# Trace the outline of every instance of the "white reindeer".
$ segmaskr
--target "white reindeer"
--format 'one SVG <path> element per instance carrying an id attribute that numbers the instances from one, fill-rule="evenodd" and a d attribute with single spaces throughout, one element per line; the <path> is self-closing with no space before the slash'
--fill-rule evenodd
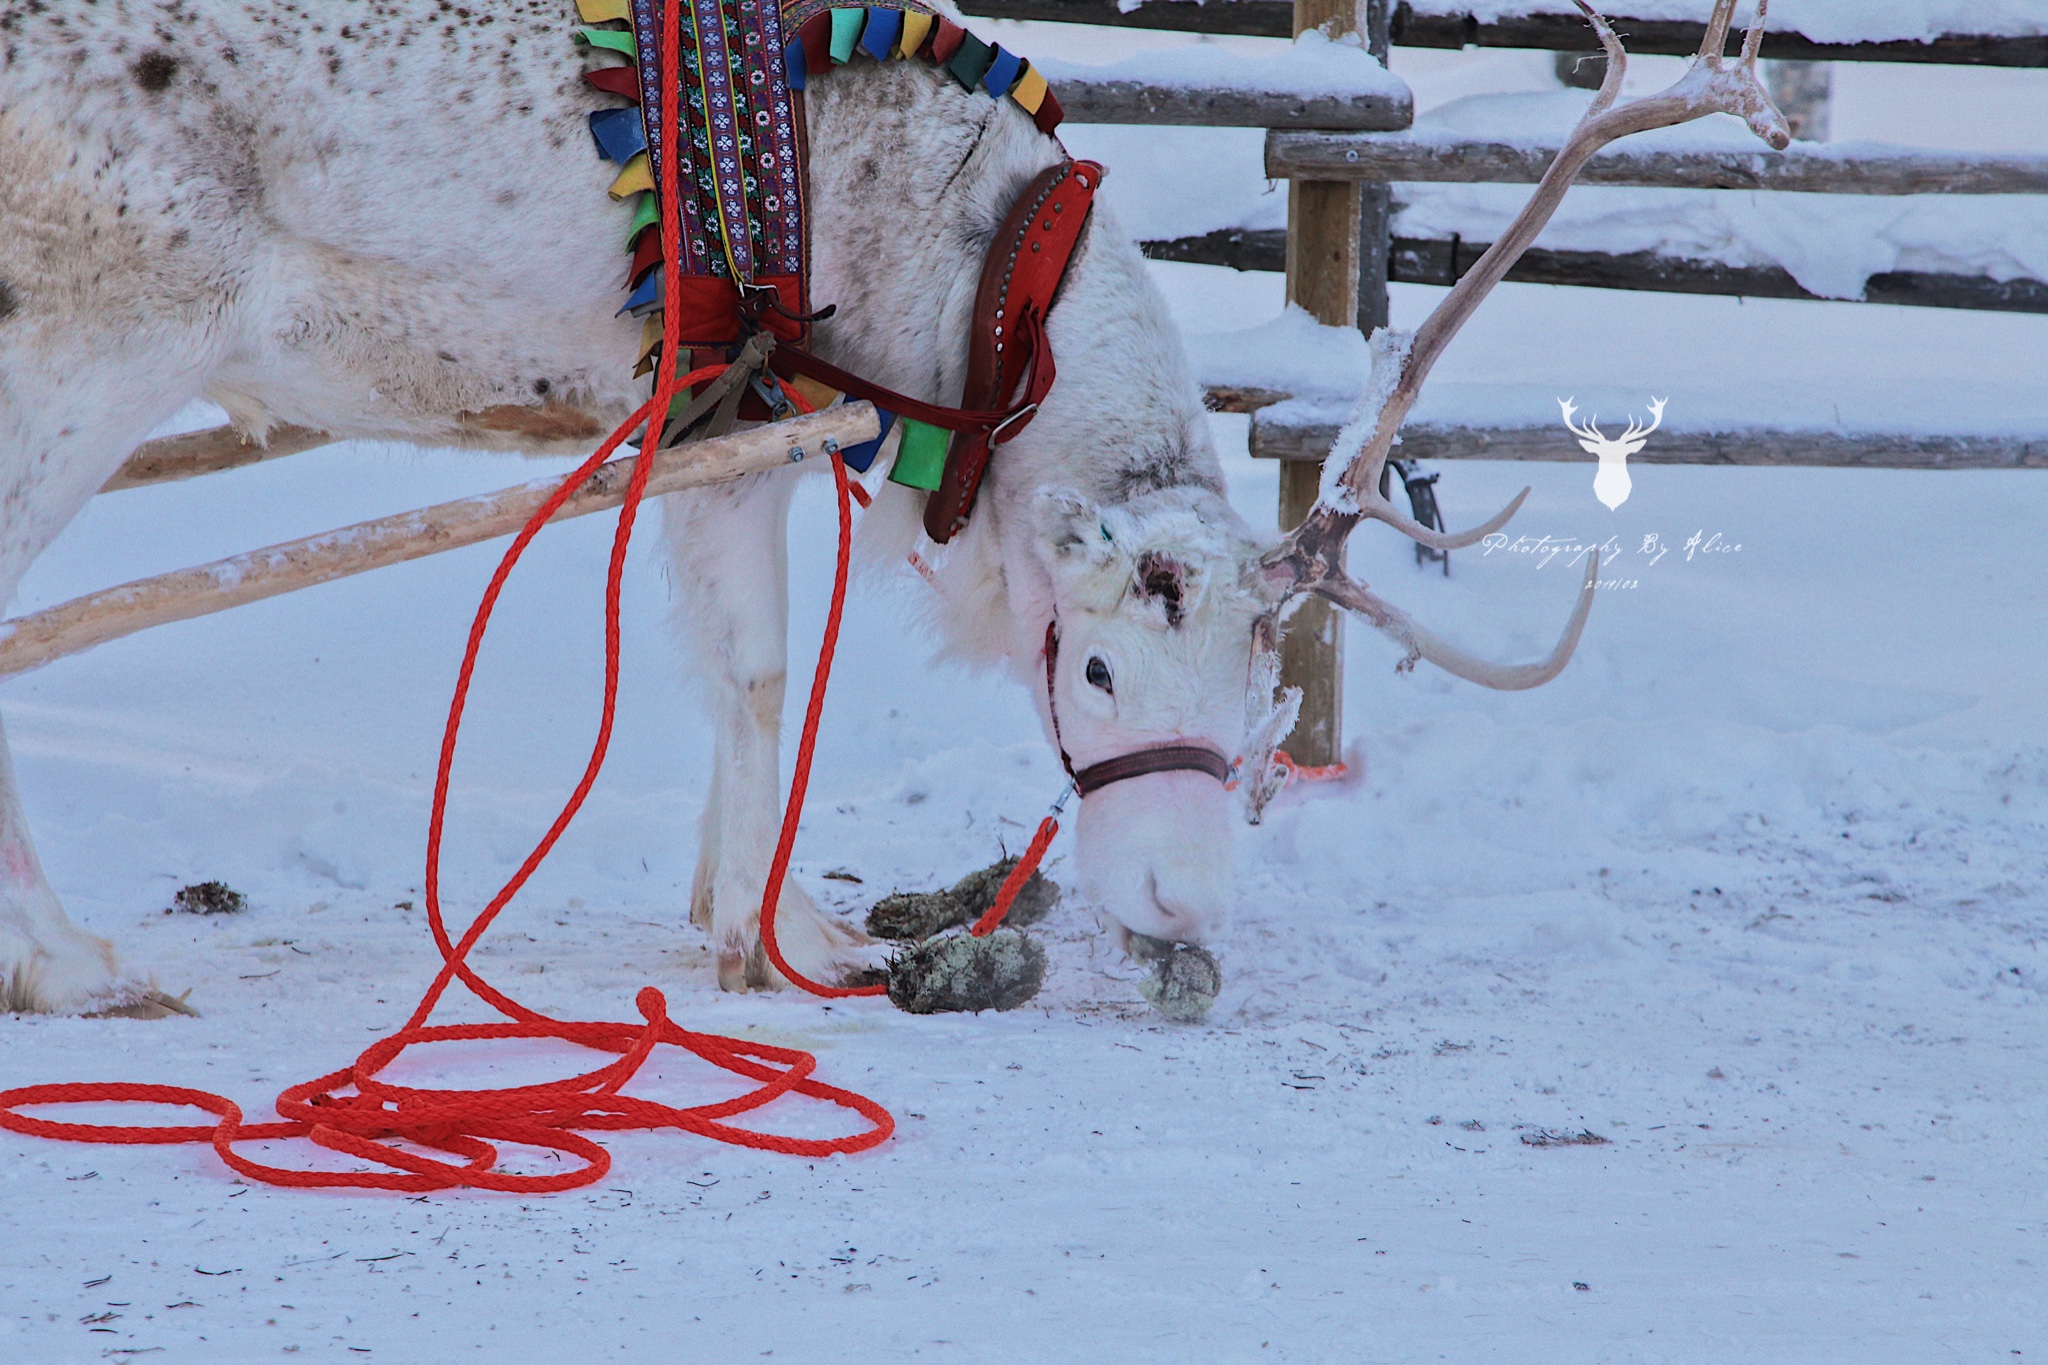
<path id="1" fill-rule="evenodd" d="M 1608 438 L 1599 428 L 1597 415 L 1582 427 L 1572 421 L 1577 410 L 1574 399 L 1560 399 L 1559 403 L 1565 424 L 1579 439 L 1583 449 L 1599 458 L 1594 484 L 1595 496 L 1611 510 L 1617 509 L 1631 494 L 1633 483 L 1626 464 L 1628 457 L 1640 452 L 1646 445 L 1648 436 L 1660 427 L 1667 399 L 1651 399 L 1652 422 L 1645 428 L 1632 416 L 1627 430 L 1618 438 Z"/>
<path id="2" fill-rule="evenodd" d="M 583 86 L 569 0 L 452 9 L 438 0 L 332 0 L 321 6 L 0 0 L 0 595 L 11 594 L 25 569 L 155 426 L 197 397 L 218 402 L 251 437 L 287 422 L 348 438 L 578 454 L 645 399 L 631 372 L 638 325 L 618 318 L 622 223 L 583 125 L 602 99 Z M 939 631 L 952 654 L 1013 670 L 1079 766 L 1166 741 L 1267 748 L 1284 729 L 1265 657 L 1288 599 L 1316 591 L 1366 615 L 1420 656 L 1494 687 L 1532 686 L 1564 666 L 1590 596 L 1548 662 L 1503 670 L 1461 654 L 1341 573 L 1342 536 L 1370 516 L 1438 548 L 1466 545 L 1507 517 L 1459 537 L 1422 529 L 1377 499 L 1378 467 L 1432 359 L 1553 208 L 1584 156 L 1569 148 L 1518 224 L 1418 335 L 1309 524 L 1276 550 L 1264 548 L 1228 505 L 1200 397 L 1144 260 L 1100 203 L 1048 324 L 1060 378 L 1028 431 L 998 451 L 972 523 L 935 560 Z M 814 297 L 839 309 L 816 333 L 822 356 L 915 396 L 957 400 L 983 249 L 1019 189 L 1062 153 L 1015 105 L 963 90 L 931 66 L 861 59 L 809 85 Z M 776 835 L 779 730 L 786 681 L 785 475 L 670 498 L 664 510 L 682 626 L 716 715 L 716 751 L 690 914 L 714 940 L 727 989 L 777 984 L 758 947 L 757 902 Z M 1189 942 L 1211 933 L 1231 900 L 1230 807 L 1220 782 L 1175 771 L 1120 782 L 1081 803 L 1077 889 L 1122 930 Z M 38 864 L 5 750 L 0 747 L 0 1009 L 154 1012 L 150 988 L 67 918 Z M 1773 119 L 1753 76 L 1755 33 L 1739 65 L 1719 57 L 1734 0 L 1717 0 L 1711 50 L 1671 94 L 1608 112 L 1624 61 L 1609 31 L 1610 83 L 1573 148 L 1728 108 L 1764 131 Z M 778 909 L 781 944 L 798 970 L 829 981 L 869 966 L 877 950 L 790 884 Z M 890 485 L 860 531 L 870 561 L 895 563 L 917 543 L 919 496 Z M 1043 646 L 1055 621 L 1062 646 L 1048 689 Z M 1268 790 L 1263 751 L 1245 755 L 1255 794 Z"/>

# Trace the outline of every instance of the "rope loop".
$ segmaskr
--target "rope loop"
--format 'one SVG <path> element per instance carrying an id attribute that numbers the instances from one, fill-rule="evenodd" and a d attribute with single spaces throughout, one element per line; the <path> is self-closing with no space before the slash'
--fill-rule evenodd
<path id="1" fill-rule="evenodd" d="M 867 1150 L 889 1139 L 893 1117 L 872 1099 L 815 1080 L 816 1058 L 803 1051 L 682 1029 L 669 1018 L 663 994 L 649 986 L 636 994 L 639 1023 L 558 1020 L 537 1012 L 490 986 L 465 960 L 476 943 L 542 864 L 578 814 L 603 767 L 615 720 L 620 660 L 620 604 L 626 552 L 675 392 L 726 370 L 722 364 L 678 375 L 672 358 L 680 354 L 678 271 L 670 270 L 662 358 L 654 394 L 551 494 L 514 539 L 488 583 L 472 623 L 444 729 L 428 831 L 424 894 L 430 931 L 444 962 L 407 1021 L 342 1069 L 286 1089 L 275 1102 L 281 1123 L 245 1124 L 240 1106 L 222 1096 L 186 1087 L 132 1083 L 39 1084 L 0 1092 L 0 1129 L 55 1139 L 124 1145 L 209 1142 L 225 1164 L 246 1179 L 285 1187 L 374 1189 L 414 1194 L 463 1187 L 530 1196 L 588 1186 L 609 1172 L 610 1154 L 578 1130 L 622 1131 L 666 1127 L 757 1150 L 811 1158 Z M 640 454 L 632 469 L 613 542 L 604 592 L 605 676 L 599 729 L 582 777 L 550 826 L 514 873 L 455 941 L 447 931 L 441 903 L 440 860 L 453 762 L 477 658 L 509 574 L 542 528 L 634 431 L 645 427 Z M 431 1089 L 379 1079 L 389 1066 L 416 1044 L 512 1039 L 556 1040 L 617 1057 L 601 1066 L 558 1081 L 485 1089 Z M 675 1046 L 754 1084 L 752 1089 L 722 1101 L 687 1107 L 669 1106 L 622 1093 L 660 1043 Z M 845 1136 L 805 1140 L 728 1123 L 792 1094 L 848 1109 L 865 1125 Z M 112 1125 L 51 1120 L 19 1112 L 27 1107 L 143 1102 L 195 1108 L 216 1118 L 213 1125 Z M 239 1143 L 295 1138 L 382 1169 L 338 1171 L 283 1168 L 254 1160 L 234 1150 Z M 508 1022 L 433 1025 L 426 1022 L 456 979 Z M 557 1154 L 579 1164 L 558 1173 L 522 1174 L 500 1170 L 500 1146 Z M 662 187 L 664 258 L 679 259 L 679 215 L 673 178 Z M 842 508 L 841 554 L 834 592 L 834 636 L 848 568 L 845 469 L 834 455 Z M 679 70 L 678 6 L 666 9 L 661 43 L 665 70 Z M 663 83 L 664 125 L 679 128 L 676 83 Z M 829 644 L 812 697 L 815 719 L 830 662 Z"/>

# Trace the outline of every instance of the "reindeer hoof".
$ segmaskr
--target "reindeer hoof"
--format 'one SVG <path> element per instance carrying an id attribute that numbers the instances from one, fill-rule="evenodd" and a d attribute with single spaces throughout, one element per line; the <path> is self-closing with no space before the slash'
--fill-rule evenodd
<path id="1" fill-rule="evenodd" d="M 1221 971 L 1213 956 L 1202 946 L 1185 943 L 1173 943 L 1134 933 L 1130 937 L 1130 954 L 1136 961 L 1152 963 L 1152 973 L 1139 983 L 1139 990 L 1161 1015 L 1174 1022 L 1195 1023 L 1205 1018 L 1222 986 Z"/>
<path id="2" fill-rule="evenodd" d="M 1034 998 L 1042 985 L 1047 959 L 1042 945 L 1015 929 L 999 928 L 981 939 L 964 933 L 947 933 L 909 948 L 890 963 L 887 991 L 892 1002 L 907 1012 L 921 1014 L 1015 1009 Z"/>
<path id="3" fill-rule="evenodd" d="M 724 948 L 717 953 L 717 974 L 719 987 L 723 992 L 744 993 L 750 989 L 747 973 L 747 953 L 742 949 Z"/>
<path id="4" fill-rule="evenodd" d="M 866 920 L 867 931 L 875 937 L 897 941 L 918 942 L 955 927 L 972 923 L 992 908 L 1003 884 L 1018 861 L 1012 856 L 968 875 L 948 890 L 928 893 L 901 893 L 884 898 L 871 909 Z M 1006 926 L 1022 928 L 1043 919 L 1060 901 L 1060 888 L 1035 870 L 1018 894 L 1003 921 Z"/>
<path id="5" fill-rule="evenodd" d="M 174 997 L 153 988 L 142 993 L 134 999 L 87 1014 L 86 1018 L 118 1018 L 142 1020 L 159 1020 L 175 1016 L 198 1017 L 199 1012 L 187 1003 L 191 990 Z"/>

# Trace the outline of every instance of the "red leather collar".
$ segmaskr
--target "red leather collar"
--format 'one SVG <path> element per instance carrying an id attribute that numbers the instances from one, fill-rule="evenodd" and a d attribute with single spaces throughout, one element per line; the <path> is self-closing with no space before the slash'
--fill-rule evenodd
<path id="1" fill-rule="evenodd" d="M 1057 620 L 1048 623 L 1044 653 L 1048 706 L 1060 758 L 1079 796 L 1085 799 L 1091 793 L 1118 782 L 1145 775 L 1173 771 L 1202 772 L 1227 785 L 1233 765 L 1219 751 L 1207 745 L 1182 743 L 1151 746 L 1107 759 L 1076 771 L 1061 739 L 1054 685 L 1058 653 Z"/>

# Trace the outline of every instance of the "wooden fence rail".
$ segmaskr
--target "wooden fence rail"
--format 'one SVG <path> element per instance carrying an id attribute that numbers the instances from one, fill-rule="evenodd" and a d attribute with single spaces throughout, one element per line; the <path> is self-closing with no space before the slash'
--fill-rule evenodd
<path id="1" fill-rule="evenodd" d="M 1510 281 L 1633 291 L 1825 301 L 1803 288 L 1789 272 L 1778 266 L 1736 266 L 1650 252 L 1617 253 L 1530 248 L 1505 277 Z M 1869 277 L 1861 302 L 1982 311 L 2048 313 L 2048 282 L 2027 278 L 1996 280 L 1987 276 L 1892 270 Z M 1147 241 L 1140 244 L 1147 257 L 1162 261 L 1223 266 L 1241 271 L 1280 271 L 1285 268 L 1286 230 L 1225 229 L 1193 237 Z M 1395 237 L 1391 240 L 1388 276 L 1393 283 L 1450 286 L 1463 277 L 1491 244 L 1459 238 Z"/>
<path id="2" fill-rule="evenodd" d="M 1289 90 L 1252 90 L 1230 86 L 1168 86 L 1087 74 L 1084 69 L 1062 64 L 1056 83 L 1068 123 L 1139 123 L 1169 127 L 1238 127 L 1242 129 L 1405 129 L 1415 113 L 1406 91 L 1397 98 L 1388 94 L 1335 94 Z"/>
<path id="3" fill-rule="evenodd" d="M 2048 193 L 2048 156 L 1941 153 L 1899 148 L 1839 151 L 1820 144 L 1794 142 L 1786 151 L 1679 149 L 1617 145 L 1591 158 L 1575 184 L 1677 189 L 1762 190 L 1870 196 L 2024 194 Z M 1274 131 L 1266 140 L 1265 169 L 1270 178 L 1442 183 L 1536 183 L 1557 154 L 1556 145 L 1392 133 L 1369 134 L 1308 131 Z"/>
<path id="4" fill-rule="evenodd" d="M 1252 36 L 1287 37 L 1292 33 L 1292 0 L 1150 0 L 1126 12 L 1116 0 L 967 0 L 967 12 L 985 17 Z M 1765 34 L 1761 55 L 1772 60 L 1955 64 L 2012 67 L 2048 67 L 2048 35 L 2008 36 L 1963 33 L 1943 35 L 1930 42 L 1900 41 L 1825 43 L 1779 30 Z M 1390 20 L 1392 44 L 1401 47 L 1455 49 L 1469 46 L 1596 53 L 1600 49 L 1579 13 L 1561 4 L 1557 12 L 1483 19 L 1471 11 L 1417 13 L 1410 3 L 1396 5 Z M 1699 23 L 1630 17 L 1625 1 L 1605 8 L 1634 54 L 1689 56 L 1697 50 L 1705 28 Z"/>
<path id="5" fill-rule="evenodd" d="M 1056 88 L 1068 121 L 1082 123 L 1286 129 L 1344 129 L 1382 131 L 1406 128 L 1412 120 L 1412 103 L 1408 94 L 1331 94 L 1192 85 L 1167 85 L 1088 74 L 1079 68 L 1063 65 L 1057 68 Z"/>
<path id="6" fill-rule="evenodd" d="M 352 575 L 516 533 L 542 507 L 561 482 L 559 476 L 383 518 L 111 588 L 0 624 L 0 677 L 9 676 L 156 625 L 190 619 Z M 825 452 L 871 440 L 880 430 L 874 407 L 861 402 L 660 452 L 645 488 L 648 497 L 776 469 L 827 467 Z M 556 522 L 618 506 L 624 499 L 636 456 L 612 460 L 598 468 L 555 514 Z"/>

